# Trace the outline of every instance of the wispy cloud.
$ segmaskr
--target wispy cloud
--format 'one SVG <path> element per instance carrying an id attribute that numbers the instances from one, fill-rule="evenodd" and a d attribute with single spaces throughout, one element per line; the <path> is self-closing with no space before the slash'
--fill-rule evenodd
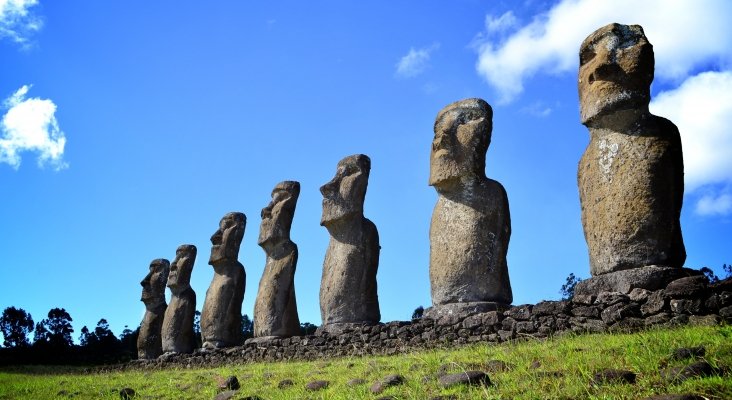
<path id="1" fill-rule="evenodd" d="M 439 49 L 439 43 L 436 43 L 428 47 L 418 49 L 410 48 L 409 52 L 399 60 L 399 61 L 396 65 L 396 76 L 404 78 L 410 78 L 420 75 L 429 65 L 429 61 L 432 53 L 438 49 Z"/>
<path id="2" fill-rule="evenodd" d="M 8 39 L 23 47 L 29 47 L 32 35 L 41 29 L 43 24 L 42 19 L 33 13 L 32 8 L 38 4 L 38 0 L 0 0 L 0 39 Z"/>
<path id="3" fill-rule="evenodd" d="M 617 0 L 612 2 L 600 0 L 562 0 L 547 12 L 537 16 L 527 25 L 517 28 L 509 36 L 497 34 L 498 29 L 512 26 L 510 17 L 487 18 L 487 34 L 479 35 L 477 71 L 499 94 L 500 103 L 509 103 L 522 93 L 524 80 L 536 74 L 577 72 L 579 44 L 594 30 L 609 23 L 641 24 L 653 45 L 656 58 L 656 78 L 669 81 L 682 81 L 693 69 L 713 63 L 720 63 L 729 67 L 732 63 L 732 49 L 727 38 L 732 37 L 732 2 L 724 0 L 681 0 L 669 3 L 663 0 Z"/>
<path id="4" fill-rule="evenodd" d="M 553 109 L 542 102 L 538 101 L 531 104 L 520 109 L 521 113 L 530 115 L 535 117 L 542 118 L 549 116 L 552 113 Z"/>
<path id="5" fill-rule="evenodd" d="M 4 101 L 2 105 L 7 111 L 0 122 L 0 163 L 7 163 L 16 170 L 20 167 L 21 161 L 20 153 L 30 151 L 38 153 L 38 166 L 43 167 L 48 165 L 56 170 L 60 170 L 69 166 L 63 159 L 64 148 L 66 143 L 65 135 L 60 129 L 55 116 L 56 106 L 51 100 L 36 98 L 25 98 L 31 86 L 25 85 Z"/>
<path id="6" fill-rule="evenodd" d="M 498 17 L 494 17 L 493 15 L 487 15 L 485 20 L 485 24 L 486 30 L 489 34 L 500 33 L 509 30 L 517 25 L 518 21 L 512 11 L 509 11 Z"/>
<path id="7" fill-rule="evenodd" d="M 696 213 L 706 216 L 720 216 L 732 214 L 732 193 L 723 193 L 716 195 L 705 195 L 700 198 L 696 205 L 695 209 Z"/>

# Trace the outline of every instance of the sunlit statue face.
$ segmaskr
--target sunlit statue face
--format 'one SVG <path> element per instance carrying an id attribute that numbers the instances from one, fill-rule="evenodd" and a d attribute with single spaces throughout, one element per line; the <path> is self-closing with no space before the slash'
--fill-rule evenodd
<path id="1" fill-rule="evenodd" d="M 480 99 L 467 99 L 448 105 L 439 112 L 434 125 L 434 136 L 430 160 L 430 172 L 429 185 L 438 187 L 452 183 L 462 177 L 474 175 L 480 177 L 485 177 L 485 155 L 491 139 L 492 125 L 492 109 L 489 104 Z"/>
<path id="2" fill-rule="evenodd" d="M 164 259 L 155 259 L 150 264 L 148 273 L 140 283 L 142 287 L 141 301 L 145 303 L 146 306 L 151 307 L 165 302 L 165 284 L 168 278 L 170 264 L 168 260 Z"/>
<path id="3" fill-rule="evenodd" d="M 236 212 L 232 212 L 226 214 L 220 221 L 219 229 L 212 235 L 211 240 L 212 246 L 209 264 L 213 265 L 220 262 L 237 262 L 240 245 L 243 238 L 246 222 L 246 216 L 242 213 Z"/>
<path id="4" fill-rule="evenodd" d="M 586 125 L 601 123 L 602 117 L 620 110 L 637 108 L 646 109 L 650 99 L 650 85 L 653 79 L 654 69 L 654 58 L 653 49 L 644 34 L 642 27 L 635 25 L 610 24 L 597 30 L 587 37 L 580 47 L 580 62 L 578 83 L 580 102 L 581 122 Z"/>
<path id="5" fill-rule="evenodd" d="M 193 245 L 180 245 L 176 251 L 176 256 L 170 266 L 170 271 L 167 282 L 167 286 L 173 291 L 179 291 L 187 289 L 190 285 L 190 280 L 192 269 L 194 265 L 197 252 L 197 248 Z"/>
<path id="6" fill-rule="evenodd" d="M 353 216 L 363 215 L 363 207 L 370 169 L 370 158 L 364 155 L 359 154 L 346 157 L 338 163 L 336 174 L 333 179 L 320 188 L 323 199 L 322 203 L 323 209 L 321 220 L 321 226 L 327 226 L 333 222 Z"/>
<path id="7" fill-rule="evenodd" d="M 289 239 L 289 234 L 295 210 L 296 204 L 300 191 L 300 183 L 292 181 L 285 181 L 276 185 L 272 192 L 272 198 L 270 202 L 261 212 L 262 221 L 260 227 L 258 242 L 260 246 L 270 243 L 277 243 L 283 240 Z"/>

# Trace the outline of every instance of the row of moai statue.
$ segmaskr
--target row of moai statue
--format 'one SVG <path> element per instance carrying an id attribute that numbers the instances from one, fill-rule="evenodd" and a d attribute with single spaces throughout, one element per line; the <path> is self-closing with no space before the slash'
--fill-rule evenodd
<path id="1" fill-rule="evenodd" d="M 579 89 L 581 121 L 590 131 L 590 142 L 579 163 L 578 178 L 584 233 L 588 244 L 591 278 L 582 282 L 576 290 L 595 291 L 604 290 L 629 292 L 633 287 L 656 288 L 677 277 L 686 257 L 679 222 L 683 193 L 683 163 L 679 131 L 670 121 L 650 114 L 648 108 L 654 65 L 653 50 L 641 27 L 612 24 L 596 30 L 583 43 L 580 50 Z M 439 197 L 431 218 L 429 270 L 432 304 L 424 316 L 463 315 L 507 308 L 513 300 L 506 258 L 511 231 L 508 197 L 503 186 L 485 175 L 485 159 L 492 135 L 492 108 L 482 99 L 467 99 L 450 104 L 439 112 L 435 121 L 430 164 L 429 184 L 435 188 Z M 377 228 L 362 213 L 371 164 L 367 155 L 353 155 L 339 161 L 335 177 L 320 188 L 324 200 L 321 224 L 329 231 L 330 239 L 324 260 L 320 292 L 321 332 L 338 333 L 346 326 L 378 323 L 380 319 L 376 277 L 380 250 Z M 266 252 L 266 262 L 254 308 L 254 341 L 297 335 L 300 329 L 293 284 L 298 255 L 297 246 L 290 239 L 290 230 L 300 189 L 298 182 L 286 181 L 275 186 L 270 204 L 263 209 L 258 243 Z M 188 284 L 197 249 L 190 244 L 179 247 L 172 265 L 162 259 L 153 261 L 143 283 L 143 300 L 147 307 L 138 342 L 140 358 L 152 358 L 166 352 L 192 352 L 194 347 L 193 326 L 195 294 Z M 245 280 L 244 268 L 237 260 L 246 220 L 243 213 L 225 214 L 212 240 L 210 261 L 215 275 L 207 292 L 201 316 L 201 332 L 204 349 L 238 345 Z M 165 281 L 173 294 L 166 309 L 164 294 Z"/>

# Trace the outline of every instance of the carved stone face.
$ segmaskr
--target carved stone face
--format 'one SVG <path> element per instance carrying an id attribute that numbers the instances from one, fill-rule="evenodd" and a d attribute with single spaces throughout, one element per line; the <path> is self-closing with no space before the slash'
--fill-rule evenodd
<path id="1" fill-rule="evenodd" d="M 578 82 L 580 102 L 581 122 L 586 125 L 592 124 L 601 117 L 618 111 L 647 106 L 650 100 L 650 85 L 653 79 L 654 69 L 654 56 L 652 46 L 645 37 L 642 27 L 638 25 L 630 25 L 610 24 L 594 32 L 585 39 L 580 48 L 580 62 Z"/>
<path id="2" fill-rule="evenodd" d="M 355 215 L 363 215 L 363 207 L 370 169 L 370 158 L 361 154 L 357 154 L 342 159 L 338 164 L 335 177 L 329 182 L 323 185 L 320 189 L 323 196 L 323 211 L 321 219 L 321 226 L 326 226 L 330 223 Z"/>
<path id="3" fill-rule="evenodd" d="M 480 99 L 467 99 L 448 105 L 439 112 L 434 125 L 434 136 L 430 160 L 430 172 L 429 185 L 439 187 L 462 177 L 473 175 L 480 177 L 485 177 L 485 155 L 491 138 L 492 126 L 492 109 L 488 103 Z"/>
<path id="4" fill-rule="evenodd" d="M 192 269 L 194 265 L 197 252 L 197 248 L 193 245 L 180 245 L 176 251 L 176 256 L 170 266 L 170 271 L 167 282 L 167 286 L 173 291 L 179 291 L 190 287 L 190 280 Z"/>
<path id="5" fill-rule="evenodd" d="M 246 222 L 246 218 L 243 213 L 235 212 L 228 213 L 221 219 L 219 229 L 212 235 L 211 240 L 212 246 L 209 264 L 213 265 L 219 262 L 226 262 L 224 261 L 235 262 L 238 260 L 238 255 L 241 242 L 243 238 Z"/>
<path id="6" fill-rule="evenodd" d="M 142 292 L 141 299 L 147 307 L 152 307 L 165 302 L 165 284 L 168 277 L 170 264 L 168 260 L 164 259 L 156 259 L 151 262 L 148 273 L 140 283 L 142 287 Z"/>
<path id="7" fill-rule="evenodd" d="M 262 209 L 261 214 L 262 221 L 260 227 L 260 231 L 258 240 L 258 244 L 262 246 L 270 242 L 277 242 L 288 239 L 297 201 L 300 191 L 300 183 L 293 181 L 285 181 L 276 185 L 272 192 L 272 199 L 268 205 Z"/>

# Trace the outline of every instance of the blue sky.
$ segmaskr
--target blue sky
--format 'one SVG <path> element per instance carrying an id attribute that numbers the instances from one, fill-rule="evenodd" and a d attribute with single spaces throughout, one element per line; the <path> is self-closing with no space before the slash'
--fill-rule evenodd
<path id="1" fill-rule="evenodd" d="M 74 320 L 75 335 L 105 317 L 116 335 L 126 326 L 137 327 L 143 314 L 139 284 L 153 258 L 174 258 L 176 246 L 189 242 L 199 248 L 191 283 L 201 303 L 213 273 L 207 262 L 211 236 L 225 212 L 242 211 L 249 217 L 240 256 L 248 274 L 243 312 L 251 315 L 265 255 L 256 244 L 261 208 L 268 204 L 273 186 L 283 180 L 299 180 L 302 188 L 291 232 L 300 254 L 295 281 L 300 320 L 320 324 L 318 292 L 328 233 L 319 224 L 322 197 L 317 189 L 333 177 L 338 160 L 354 153 L 368 154 L 373 162 L 364 214 L 378 226 L 382 248 L 377 287 L 384 321 L 408 319 L 418 305 L 430 306 L 428 270 L 430 217 L 437 195 L 427 184 L 433 120 L 440 108 L 466 97 L 482 97 L 494 107 L 493 140 L 487 156 L 486 174 L 502 183 L 508 192 L 513 230 L 507 258 L 516 305 L 555 298 L 568 273 L 589 277 L 588 255 L 582 232 L 576 177 L 577 164 L 589 138 L 579 119 L 576 80 L 579 43 L 593 30 L 611 22 L 643 25 L 657 55 L 652 111 L 678 124 L 685 149 L 686 183 L 682 224 L 690 268 L 710 267 L 721 273 L 721 264 L 732 263 L 732 65 L 732 4 L 725 1 L 565 1 L 485 2 L 476 0 L 375 2 L 194 2 L 0 0 L 0 270 L 0 307 L 15 306 L 29 311 L 37 322 L 53 307 L 65 307 Z"/>

